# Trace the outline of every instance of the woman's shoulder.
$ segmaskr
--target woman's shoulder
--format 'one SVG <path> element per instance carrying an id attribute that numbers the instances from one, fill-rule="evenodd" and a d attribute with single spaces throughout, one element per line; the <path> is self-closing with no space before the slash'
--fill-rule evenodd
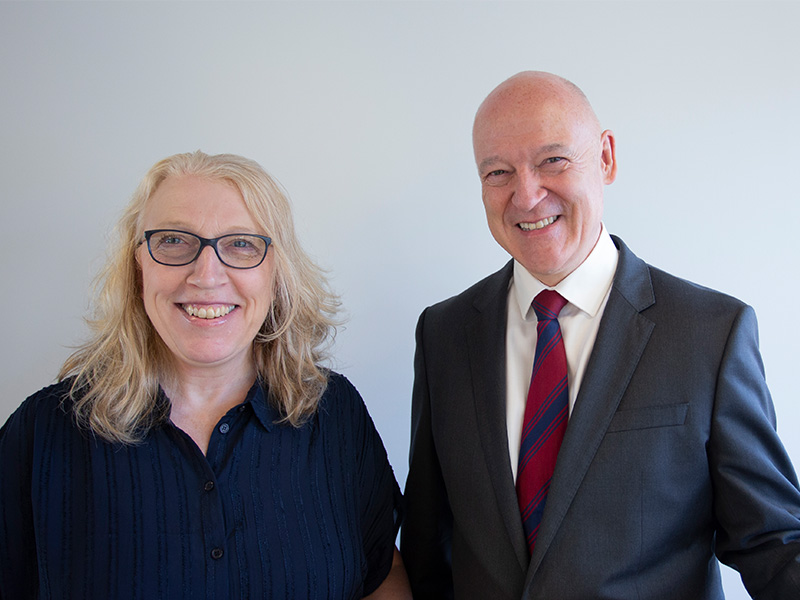
<path id="1" fill-rule="evenodd" d="M 31 427 L 39 420 L 56 418 L 60 420 L 71 412 L 72 400 L 70 394 L 74 379 L 69 378 L 42 388 L 25 399 L 9 418 L 2 429 L 6 429 L 12 426 L 24 428 Z"/>
<path id="2" fill-rule="evenodd" d="M 321 405 L 331 403 L 346 404 L 352 408 L 360 410 L 365 407 L 362 397 L 353 383 L 344 375 L 330 369 L 327 374 L 328 378 L 327 386 L 320 401 Z"/>
<path id="3" fill-rule="evenodd" d="M 70 408 L 73 402 L 72 397 L 74 378 L 71 377 L 44 387 L 28 397 L 22 405 L 29 404 L 39 409 L 43 409 L 47 411 L 57 407 L 66 408 Z"/>
<path id="4" fill-rule="evenodd" d="M 327 370 L 328 384 L 325 394 L 347 394 L 358 393 L 355 387 L 345 375 L 332 370 Z"/>
<path id="5" fill-rule="evenodd" d="M 320 418 L 329 421 L 335 421 L 349 423 L 355 425 L 361 425 L 364 420 L 369 419 L 368 410 L 361 395 L 355 386 L 346 376 L 331 370 L 328 374 L 328 381 L 327 386 L 320 401 L 318 410 Z"/>

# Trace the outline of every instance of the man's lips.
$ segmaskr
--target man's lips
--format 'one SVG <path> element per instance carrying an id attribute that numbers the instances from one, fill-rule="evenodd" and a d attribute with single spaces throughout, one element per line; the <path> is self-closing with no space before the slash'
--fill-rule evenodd
<path id="1" fill-rule="evenodd" d="M 545 227 L 550 225 L 559 219 L 559 216 L 552 216 L 540 220 L 535 222 L 521 222 L 517 225 L 524 231 L 533 231 L 542 229 Z"/>

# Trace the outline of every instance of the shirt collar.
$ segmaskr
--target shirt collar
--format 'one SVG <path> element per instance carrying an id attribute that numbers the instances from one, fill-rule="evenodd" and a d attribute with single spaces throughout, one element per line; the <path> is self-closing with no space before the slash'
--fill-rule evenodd
<path id="1" fill-rule="evenodd" d="M 279 414 L 270 404 L 267 398 L 268 396 L 267 387 L 261 379 L 258 378 L 248 392 L 244 402 L 231 410 L 236 410 L 245 407 L 249 404 L 257 418 L 262 425 L 268 432 L 272 430 L 276 423 L 280 418 Z M 169 414 L 170 410 L 170 401 L 163 389 L 159 387 L 159 394 L 157 403 L 159 414 Z"/>
<path id="2" fill-rule="evenodd" d="M 618 252 L 603 223 L 599 240 L 589 255 L 580 266 L 553 288 L 545 285 L 528 272 L 526 268 L 514 259 L 513 284 L 514 294 L 523 319 L 527 317 L 533 300 L 543 289 L 555 289 L 573 306 L 593 317 L 598 313 L 613 282 L 618 260 Z"/>
<path id="3" fill-rule="evenodd" d="M 268 400 L 268 393 L 266 384 L 261 379 L 257 379 L 248 393 L 243 405 L 250 404 L 257 418 L 265 429 L 270 432 L 280 418 L 276 411 L 271 405 Z"/>

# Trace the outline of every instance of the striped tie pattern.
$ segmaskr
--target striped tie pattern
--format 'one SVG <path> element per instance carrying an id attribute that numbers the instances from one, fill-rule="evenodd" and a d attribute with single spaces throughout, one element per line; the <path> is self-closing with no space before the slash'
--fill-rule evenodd
<path id="1" fill-rule="evenodd" d="M 568 415 L 568 389 L 566 356 L 557 316 L 567 302 L 559 293 L 546 289 L 536 296 L 532 304 L 538 319 L 536 349 L 530 387 L 524 416 L 516 484 L 517 494 L 529 551 L 533 551 L 559 449 L 566 430 Z"/>

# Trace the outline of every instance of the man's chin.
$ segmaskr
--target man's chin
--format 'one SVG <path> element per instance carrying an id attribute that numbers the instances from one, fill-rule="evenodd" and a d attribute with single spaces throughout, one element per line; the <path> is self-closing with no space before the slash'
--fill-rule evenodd
<path id="1" fill-rule="evenodd" d="M 534 277 L 541 282 L 549 287 L 553 287 L 572 272 L 575 268 L 570 268 L 569 263 L 560 256 L 554 255 L 546 259 L 540 254 L 531 255 L 527 254 L 515 259 Z"/>

